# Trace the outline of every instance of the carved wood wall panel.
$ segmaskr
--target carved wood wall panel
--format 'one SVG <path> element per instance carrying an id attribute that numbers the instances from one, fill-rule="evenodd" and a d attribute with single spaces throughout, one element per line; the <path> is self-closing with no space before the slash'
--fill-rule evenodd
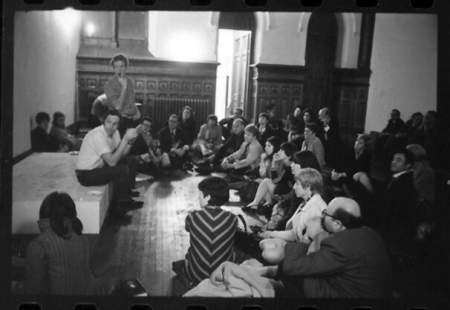
<path id="1" fill-rule="evenodd" d="M 197 119 L 201 123 L 208 113 L 214 113 L 215 102 L 216 76 L 217 63 L 187 63 L 153 60 L 131 61 L 132 65 L 128 70 L 128 74 L 134 82 L 135 100 L 143 104 L 142 112 L 162 116 L 157 110 L 163 104 L 174 104 L 178 107 L 182 104 L 195 104 L 199 109 Z M 113 73 L 106 59 L 84 58 L 78 58 L 77 82 L 78 86 L 77 120 L 87 120 L 92 103 L 98 95 L 104 92 L 104 85 Z M 153 115 L 149 115 L 158 123 L 164 123 L 166 119 L 155 119 Z M 172 111 L 170 108 L 163 111 Z"/>
<path id="2" fill-rule="evenodd" d="M 278 113 L 280 117 L 285 118 L 288 113 L 292 113 L 294 108 L 297 104 L 307 107 L 304 96 L 304 88 L 307 72 L 306 67 L 263 64 L 252 65 L 252 95 L 247 107 L 251 119 L 260 112 L 265 110 L 266 104 L 273 103 L 278 104 Z M 340 124 L 342 138 L 345 143 L 351 145 L 354 141 L 356 134 L 364 131 L 366 114 L 370 73 L 370 70 L 346 69 L 335 68 L 333 74 L 334 78 L 333 85 L 334 93 L 331 95 L 334 100 L 337 117 Z"/>

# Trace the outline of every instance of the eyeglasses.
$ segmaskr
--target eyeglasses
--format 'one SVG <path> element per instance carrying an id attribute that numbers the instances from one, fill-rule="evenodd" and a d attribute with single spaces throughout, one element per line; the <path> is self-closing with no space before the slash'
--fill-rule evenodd
<path id="1" fill-rule="evenodd" d="M 322 214 L 323 217 L 327 216 L 335 220 L 339 220 L 339 219 L 331 215 L 325 210 L 324 211 L 323 209 Z"/>

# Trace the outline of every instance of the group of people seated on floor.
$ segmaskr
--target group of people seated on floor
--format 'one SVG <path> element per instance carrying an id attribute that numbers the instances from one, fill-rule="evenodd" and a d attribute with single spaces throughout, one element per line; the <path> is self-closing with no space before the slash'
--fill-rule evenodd
<path id="1" fill-rule="evenodd" d="M 80 148 L 81 140 L 71 134 L 65 124 L 65 115 L 61 112 L 58 111 L 53 114 L 51 130 L 49 130 L 50 117 L 48 113 L 44 112 L 40 112 L 36 114 L 35 119 L 36 127 L 31 132 L 31 147 L 34 152 L 63 152 L 76 151 Z"/>
<path id="2" fill-rule="evenodd" d="M 362 133 L 356 137 L 352 155 L 345 159 L 336 119 L 328 108 L 319 109 L 317 123 L 311 110 L 297 107 L 285 122 L 275 117 L 275 106 L 269 106 L 266 112 L 259 113 L 256 124 L 249 124 L 239 109 L 229 118 L 218 122 L 217 117 L 211 114 L 197 132 L 193 110 L 186 105 L 179 116 L 175 114 L 170 115 L 167 124 L 154 135 L 151 118 L 145 117 L 136 123 L 130 122 L 119 132 L 122 116 L 117 110 L 106 108 L 101 118 L 102 124 L 88 132 L 82 141 L 75 174 L 82 185 L 89 186 L 113 183 L 114 193 L 111 212 L 120 217 L 130 210 L 141 208 L 143 203 L 132 198 L 141 195 L 134 190 L 136 171 L 153 174 L 157 177 L 167 176 L 171 169 L 193 170 L 205 175 L 215 172 L 223 172 L 225 177 L 208 177 L 199 184 L 199 198 L 201 209 L 190 213 L 186 218 L 186 229 L 190 235 L 190 247 L 185 259 L 172 264 L 177 275 L 186 279 L 187 296 L 225 296 L 268 297 L 274 296 L 335 297 L 388 297 L 392 292 L 390 257 L 395 254 L 416 255 L 418 246 L 427 240 L 433 225 L 433 209 L 435 201 L 434 171 L 427 160 L 426 146 L 411 138 L 410 131 L 406 131 L 406 139 L 395 142 L 390 163 L 391 178 L 381 185 L 372 177 L 370 136 Z M 242 210 L 250 215 L 260 214 L 268 220 L 261 228 L 251 227 L 253 239 L 260 249 L 253 259 L 242 249 L 235 251 L 238 222 L 236 216 L 219 208 L 229 200 L 229 189 L 235 189 L 246 203 Z M 73 226 L 73 215 L 58 214 L 59 222 L 53 221 L 50 226 L 65 232 L 53 237 L 65 239 L 66 227 Z"/>

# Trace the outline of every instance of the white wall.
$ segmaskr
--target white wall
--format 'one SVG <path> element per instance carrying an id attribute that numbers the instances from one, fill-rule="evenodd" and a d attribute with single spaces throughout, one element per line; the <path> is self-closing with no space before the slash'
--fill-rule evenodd
<path id="1" fill-rule="evenodd" d="M 308 25 L 311 13 L 301 12 L 290 13 L 284 12 L 274 12 L 269 14 L 269 27 L 258 27 L 256 47 L 256 62 L 273 64 L 294 65 L 305 65 L 305 53 L 307 38 Z M 360 32 L 362 13 L 342 13 L 337 15 L 338 23 L 338 36 L 335 66 L 339 68 L 357 68 L 360 37 Z"/>
<path id="2" fill-rule="evenodd" d="M 365 131 L 380 131 L 386 124 L 388 115 L 393 108 L 399 109 L 404 120 L 408 119 L 412 113 L 436 109 L 437 101 L 437 16 L 424 14 L 376 14 L 373 48 L 371 63 L 372 74 L 370 82 Z"/>
<path id="3" fill-rule="evenodd" d="M 155 57 L 173 60 L 212 61 L 217 61 L 217 26 L 211 25 L 211 12 L 205 12 L 151 11 L 149 14 L 149 50 Z"/>
<path id="4" fill-rule="evenodd" d="M 79 47 L 79 37 L 81 22 L 80 13 L 72 10 L 63 11 L 43 11 L 17 12 L 15 16 L 14 53 L 13 128 L 13 157 L 31 148 L 30 133 L 30 117 L 34 117 L 37 112 L 44 111 L 51 115 L 56 111 L 60 111 L 66 114 L 66 124 L 73 123 L 74 115 L 75 97 L 76 57 Z"/>

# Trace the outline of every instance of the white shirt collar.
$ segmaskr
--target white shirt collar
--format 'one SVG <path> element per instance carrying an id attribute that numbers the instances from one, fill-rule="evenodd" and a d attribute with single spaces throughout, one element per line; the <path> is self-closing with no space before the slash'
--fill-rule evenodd
<path id="1" fill-rule="evenodd" d="M 393 174 L 393 178 L 397 178 L 406 173 L 410 172 L 409 168 L 408 170 L 406 170 Z"/>

